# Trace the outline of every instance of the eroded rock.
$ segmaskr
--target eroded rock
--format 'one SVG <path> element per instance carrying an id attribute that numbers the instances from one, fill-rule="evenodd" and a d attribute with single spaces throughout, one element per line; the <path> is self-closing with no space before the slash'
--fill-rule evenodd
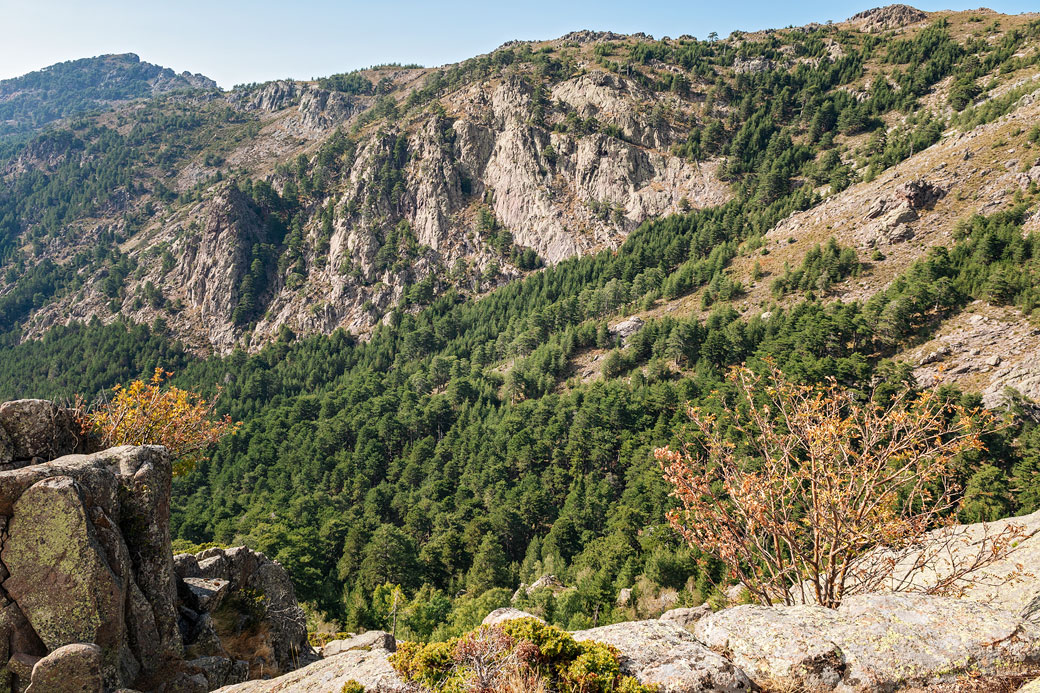
<path id="1" fill-rule="evenodd" d="M 498 625 L 507 621 L 525 618 L 533 618 L 540 621 L 543 621 L 536 616 L 524 611 L 510 607 L 503 607 L 495 610 L 488 614 L 483 620 L 481 625 Z"/>
<path id="2" fill-rule="evenodd" d="M 354 650 L 365 650 L 380 649 L 392 652 L 396 651 L 396 640 L 391 634 L 384 631 L 375 630 L 360 634 L 348 639 L 336 640 L 327 643 L 322 650 L 322 655 L 326 658 L 339 655 Z"/>
<path id="3" fill-rule="evenodd" d="M 732 692 L 752 690 L 751 682 L 743 672 L 720 655 L 710 650 L 679 625 L 665 621 L 651 620 L 615 624 L 573 633 L 574 638 L 579 641 L 592 640 L 615 646 L 621 652 L 621 671 L 636 678 L 640 683 L 658 685 L 660 693 L 692 693 L 705 691 Z"/>
<path id="4" fill-rule="evenodd" d="M 219 689 L 220 693 L 326 693 L 340 691 L 346 682 L 353 680 L 364 686 L 366 690 L 384 693 L 405 693 L 411 689 L 394 671 L 388 660 L 391 651 L 376 648 L 369 650 L 351 650 L 336 656 L 321 660 L 272 680 L 262 681 L 251 681 Z"/>
<path id="5" fill-rule="evenodd" d="M 12 460 L 32 460 L 37 457 L 44 461 L 74 452 L 80 441 L 79 428 L 71 412 L 47 400 L 25 399 L 0 403 L 0 428 L 4 429 L 7 440 L 0 438 L 0 465 L 5 462 L 2 447 L 10 445 L 10 455 Z"/>
<path id="6" fill-rule="evenodd" d="M 848 597 L 836 611 L 816 606 L 768 607 L 740 606 L 702 618 L 693 631 L 709 647 L 725 653 L 759 685 L 780 685 L 815 691 L 864 691 L 893 690 L 909 686 L 934 686 L 948 683 L 963 675 L 998 676 L 1035 670 L 1040 662 L 1040 628 L 1009 612 L 968 600 L 917 594 L 880 594 Z"/>
<path id="7" fill-rule="evenodd" d="M 674 623 L 685 628 L 690 628 L 702 618 L 712 613 L 711 607 L 706 604 L 695 607 L 670 609 L 662 614 L 659 618 L 660 620 Z"/>
<path id="8" fill-rule="evenodd" d="M 102 665 L 102 650 L 97 645 L 78 643 L 60 647 L 36 663 L 32 670 L 31 681 L 25 693 L 99 693 L 103 690 Z"/>

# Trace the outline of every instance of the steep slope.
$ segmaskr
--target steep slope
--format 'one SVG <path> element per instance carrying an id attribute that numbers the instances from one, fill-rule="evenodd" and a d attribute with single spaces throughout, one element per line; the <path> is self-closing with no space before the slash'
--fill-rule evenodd
<path id="1" fill-rule="evenodd" d="M 167 68 L 141 61 L 136 54 L 107 55 L 64 62 L 16 78 L 0 80 L 0 136 L 29 133 L 59 119 L 85 112 L 110 107 L 118 103 L 180 89 L 217 89 L 215 82 L 199 74 L 177 73 Z"/>
<path id="2" fill-rule="evenodd" d="M 713 595 L 721 566 L 692 552 L 666 525 L 670 500 L 652 449 L 677 442 L 687 404 L 709 406 L 730 365 L 771 361 L 799 383 L 827 380 L 884 398 L 937 361 L 911 351 L 952 334 L 950 372 L 961 367 L 959 352 L 1005 348 L 999 368 L 1025 366 L 1036 343 L 1028 330 L 1040 300 L 1040 242 L 1034 214 L 1040 194 L 1030 177 L 1040 136 L 1034 104 L 1040 21 L 985 12 L 920 14 L 882 7 L 866 25 L 813 26 L 703 41 L 579 32 L 552 42 L 517 43 L 445 70 L 390 66 L 308 83 L 274 82 L 220 95 L 169 94 L 33 140 L 5 162 L 3 258 L 1 388 L 38 388 L 58 396 L 91 392 L 173 363 L 178 385 L 220 396 L 219 409 L 245 424 L 176 488 L 172 531 L 181 542 L 248 543 L 287 565 L 310 612 L 346 628 L 387 628 L 395 615 L 408 638 L 446 637 L 474 626 L 489 609 L 508 605 L 518 582 L 555 586 L 517 595 L 517 604 L 572 629 L 654 615 L 669 604 L 694 604 Z M 1010 423 L 958 469 L 966 516 L 974 521 L 1036 511 L 1040 432 L 1027 406 L 1012 403 Z M 974 392 L 945 389 L 941 395 L 974 406 Z M 194 356 L 174 342 L 189 338 Z"/>
<path id="3" fill-rule="evenodd" d="M 178 117 L 165 132 L 138 137 L 156 117 L 169 119 L 173 100 L 121 111 L 96 121 L 105 130 L 79 130 L 55 153 L 55 146 L 36 141 L 18 152 L 5 169 L 10 181 L 89 162 L 99 137 L 112 138 L 130 159 L 155 162 L 109 194 L 108 208 L 73 210 L 65 220 L 77 229 L 53 227 L 47 234 L 53 240 L 41 255 L 66 257 L 95 246 L 99 227 L 125 240 L 118 250 L 136 270 L 114 294 L 103 289 L 112 273 L 104 261 L 89 270 L 83 287 L 36 314 L 27 333 L 37 335 L 57 321 L 119 315 L 146 322 L 160 316 L 195 347 L 225 351 L 239 343 L 256 348 L 286 326 L 296 332 L 329 332 L 340 326 L 364 334 L 417 285 L 420 298 L 450 285 L 478 294 L 540 265 L 616 245 L 643 220 L 679 210 L 720 204 L 732 195 L 711 161 L 691 162 L 670 149 L 688 135 L 700 95 L 665 92 L 591 65 L 564 64 L 549 57 L 569 42 L 561 40 L 536 53 L 524 43 L 522 61 L 513 47 L 445 71 L 385 69 L 354 75 L 360 85 L 329 89 L 317 84 L 275 82 L 232 93 L 219 100 L 176 100 Z M 253 214 L 267 230 L 249 237 L 202 238 L 215 215 Z M 224 210 L 229 188 L 225 174 L 246 182 L 253 209 Z M 202 246 L 213 257 L 206 266 L 170 272 L 165 256 L 171 253 L 182 266 Z M 219 149 L 197 145 L 219 137 L 240 139 Z M 34 228 L 28 209 L 11 225 Z M 234 121 L 245 122 L 246 133 L 230 135 Z M 545 61 L 555 73 L 547 79 L 537 73 Z"/>

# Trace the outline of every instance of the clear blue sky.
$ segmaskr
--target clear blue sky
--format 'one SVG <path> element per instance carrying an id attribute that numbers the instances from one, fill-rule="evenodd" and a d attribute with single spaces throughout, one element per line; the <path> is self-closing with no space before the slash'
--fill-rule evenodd
<path id="1" fill-rule="evenodd" d="M 395 0 L 362 3 L 327 0 L 206 0 L 0 0 L 0 78 L 12 77 L 64 60 L 110 53 L 134 52 L 149 62 L 208 75 L 226 88 L 238 83 L 289 77 L 307 79 L 384 62 L 415 62 L 431 66 L 454 62 L 491 50 L 509 39 L 546 39 L 584 28 L 630 33 L 641 31 L 658 37 L 690 34 L 703 38 L 713 30 L 723 37 L 735 29 L 750 30 L 842 19 L 883 2 L 838 0 L 789 3 L 772 0 L 736 1 L 554 0 L 461 2 Z M 1003 0 L 987 4 L 994 10 L 1013 14 L 1038 9 L 1035 1 Z M 924 10 L 975 8 L 981 0 L 916 2 Z"/>

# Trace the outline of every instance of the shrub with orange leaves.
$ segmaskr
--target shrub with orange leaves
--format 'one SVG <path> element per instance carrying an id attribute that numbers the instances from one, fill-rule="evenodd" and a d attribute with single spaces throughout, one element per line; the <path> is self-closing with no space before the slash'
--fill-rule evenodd
<path id="1" fill-rule="evenodd" d="M 728 375 L 736 394 L 732 402 L 714 392 L 715 414 L 691 407 L 687 412 L 694 425 L 681 449 L 660 448 L 654 452 L 679 503 L 668 519 L 690 544 L 721 560 L 759 603 L 815 603 L 834 608 L 848 595 L 882 590 L 956 594 L 972 584 L 973 574 L 1003 558 L 1025 534 L 1012 522 L 1004 530 L 969 540 L 953 525 L 960 496 L 954 459 L 961 451 L 982 450 L 981 434 L 996 427 L 992 414 L 942 403 L 933 392 L 904 392 L 884 407 L 830 382 L 824 386 L 802 386 L 790 382 L 772 365 L 764 377 L 740 366 Z"/>
<path id="2" fill-rule="evenodd" d="M 173 374 L 158 367 L 149 381 L 136 380 L 126 387 L 117 384 L 111 397 L 86 414 L 86 423 L 100 438 L 105 447 L 124 445 L 162 445 L 168 449 L 174 461 L 174 474 L 179 475 L 190 471 L 203 457 L 206 450 L 226 435 L 235 433 L 240 425 L 227 417 L 213 418 L 214 402 L 206 400 L 196 393 L 162 383 Z"/>

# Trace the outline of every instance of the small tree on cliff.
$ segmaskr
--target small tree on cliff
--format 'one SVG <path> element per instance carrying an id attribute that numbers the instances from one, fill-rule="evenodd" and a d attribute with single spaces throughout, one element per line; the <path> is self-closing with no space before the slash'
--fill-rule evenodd
<path id="1" fill-rule="evenodd" d="M 744 367 L 732 369 L 728 378 L 736 390 L 732 403 L 714 392 L 717 414 L 694 408 L 688 411 L 693 427 L 680 449 L 660 448 L 655 453 L 680 505 L 668 515 L 671 523 L 690 544 L 721 559 L 759 602 L 765 604 L 814 602 L 834 608 L 848 595 L 885 589 L 950 594 L 967 587 L 978 570 L 1001 559 L 1025 533 L 1016 525 L 969 538 L 953 526 L 958 497 L 953 458 L 962 451 L 983 449 L 979 435 L 995 426 L 990 413 L 941 403 L 933 393 L 901 394 L 885 407 L 861 400 L 832 382 L 822 387 L 793 385 L 774 367 L 763 378 Z"/>
<path id="2" fill-rule="evenodd" d="M 149 381 L 136 380 L 128 386 L 116 385 L 111 399 L 107 399 L 86 414 L 87 425 L 99 435 L 104 446 L 156 444 L 166 446 L 174 461 L 174 474 L 184 474 L 204 458 L 205 451 L 225 435 L 236 433 L 239 424 L 231 421 L 230 417 L 214 418 L 213 402 L 205 400 L 198 394 L 172 386 L 163 386 L 163 380 L 173 374 L 157 368 Z"/>

